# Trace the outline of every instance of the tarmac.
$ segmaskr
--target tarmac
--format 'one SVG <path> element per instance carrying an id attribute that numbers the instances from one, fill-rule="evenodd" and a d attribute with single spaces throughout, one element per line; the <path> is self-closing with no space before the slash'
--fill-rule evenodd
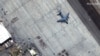
<path id="1" fill-rule="evenodd" d="M 100 31 L 99 24 L 100 26 L 99 21 L 99 17 L 100 19 L 98 12 L 91 6 L 86 5 L 85 2 L 86 4 L 85 0 L 80 0 L 80 3 L 78 0 L 72 1 L 74 0 L 68 0 L 68 1 L 77 14 L 80 18 L 87 28 L 91 33 L 94 37 L 94 38 L 98 43 L 100 46 L 100 38 L 99 33 L 100 35 Z M 82 7 L 83 4 L 79 4 L 82 2 L 84 2 L 85 5 Z M 84 15 L 83 13 L 84 11 Z M 85 12 L 85 10 L 86 10 L 86 11 Z"/>
<path id="2" fill-rule="evenodd" d="M 92 34 L 89 30 L 84 23 L 88 21 L 83 22 L 80 17 L 81 16 L 78 16 L 76 12 L 69 3 L 68 0 L 0 0 L 0 15 L 2 19 L 3 20 L 5 25 L 9 31 L 10 31 L 14 38 L 16 42 L 18 42 L 20 44 L 25 42 L 26 43 L 35 43 L 35 44 L 39 50 L 42 54 L 44 56 L 63 56 L 61 55 L 70 56 L 99 56 L 100 54 L 100 49 L 99 45 L 95 39 L 94 40 L 94 35 L 92 35 Z M 56 14 L 58 13 L 57 10 L 59 10 L 60 8 L 65 16 L 68 12 L 70 13 L 69 17 L 68 24 L 64 23 L 57 23 L 57 20 L 61 18 Z M 83 12 L 81 12 L 85 15 L 88 15 Z M 83 9 L 81 8 L 79 7 L 79 9 Z M 62 51 L 66 51 L 65 53 Z"/>

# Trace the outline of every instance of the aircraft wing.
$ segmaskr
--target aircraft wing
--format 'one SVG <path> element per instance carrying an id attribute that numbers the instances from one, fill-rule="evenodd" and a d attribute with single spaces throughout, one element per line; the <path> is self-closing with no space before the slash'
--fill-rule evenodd
<path id="1" fill-rule="evenodd" d="M 69 14 L 68 12 L 65 18 L 68 20 L 69 18 Z"/>

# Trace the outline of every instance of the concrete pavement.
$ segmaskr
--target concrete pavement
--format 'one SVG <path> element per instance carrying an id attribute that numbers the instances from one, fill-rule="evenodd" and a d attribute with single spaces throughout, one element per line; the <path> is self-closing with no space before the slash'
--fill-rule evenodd
<path id="1" fill-rule="evenodd" d="M 100 52 L 100 48 L 99 45 L 93 37 L 93 36 L 82 22 L 79 17 L 68 2 L 69 1 L 63 0 L 6 0 L 1 0 L 0 2 L 1 6 L 0 8 L 4 8 L 5 11 L 7 11 L 7 15 L 6 15 L 0 14 L 1 16 L 3 15 L 3 19 L 5 23 L 6 26 L 8 22 L 9 23 L 9 27 L 6 28 L 10 29 L 8 30 L 15 33 L 16 39 L 20 41 L 19 38 L 24 39 L 26 42 L 30 37 L 30 42 L 34 42 L 39 49 L 43 56 L 58 56 L 59 53 L 62 53 L 62 49 L 63 51 L 64 49 L 68 52 L 69 56 L 99 56 Z M 61 18 L 58 16 L 57 15 L 58 12 L 57 11 L 58 8 L 62 8 L 61 9 L 65 16 L 68 12 L 70 13 L 69 20 L 69 24 L 61 23 L 57 23 L 56 21 Z M 37 40 L 37 36 L 40 36 L 42 41 L 41 42 L 38 38 Z M 13 23 L 11 23 L 12 20 L 17 20 Z M 45 46 L 44 46 L 40 44 L 45 44 Z M 16 17 L 19 19 L 14 19 Z M 2 12 L 1 10 L 0 12 Z"/>

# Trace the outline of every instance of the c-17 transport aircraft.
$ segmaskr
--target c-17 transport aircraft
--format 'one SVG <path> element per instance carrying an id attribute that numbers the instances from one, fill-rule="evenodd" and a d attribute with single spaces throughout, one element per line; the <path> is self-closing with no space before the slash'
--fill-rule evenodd
<path id="1" fill-rule="evenodd" d="M 63 22 L 68 24 L 69 14 L 68 12 L 66 16 L 63 15 L 61 11 L 58 11 L 59 13 L 60 14 L 56 14 L 62 18 L 56 21 L 59 22 L 63 23 Z"/>

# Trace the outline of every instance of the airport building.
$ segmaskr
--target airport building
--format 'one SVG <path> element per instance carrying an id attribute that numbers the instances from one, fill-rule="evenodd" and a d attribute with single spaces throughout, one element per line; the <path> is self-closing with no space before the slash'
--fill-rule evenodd
<path id="1" fill-rule="evenodd" d="M 6 48 L 11 46 L 14 42 L 12 39 L 12 36 L 11 35 L 4 26 L 2 22 L 0 22 L 0 46 L 5 46 Z"/>

